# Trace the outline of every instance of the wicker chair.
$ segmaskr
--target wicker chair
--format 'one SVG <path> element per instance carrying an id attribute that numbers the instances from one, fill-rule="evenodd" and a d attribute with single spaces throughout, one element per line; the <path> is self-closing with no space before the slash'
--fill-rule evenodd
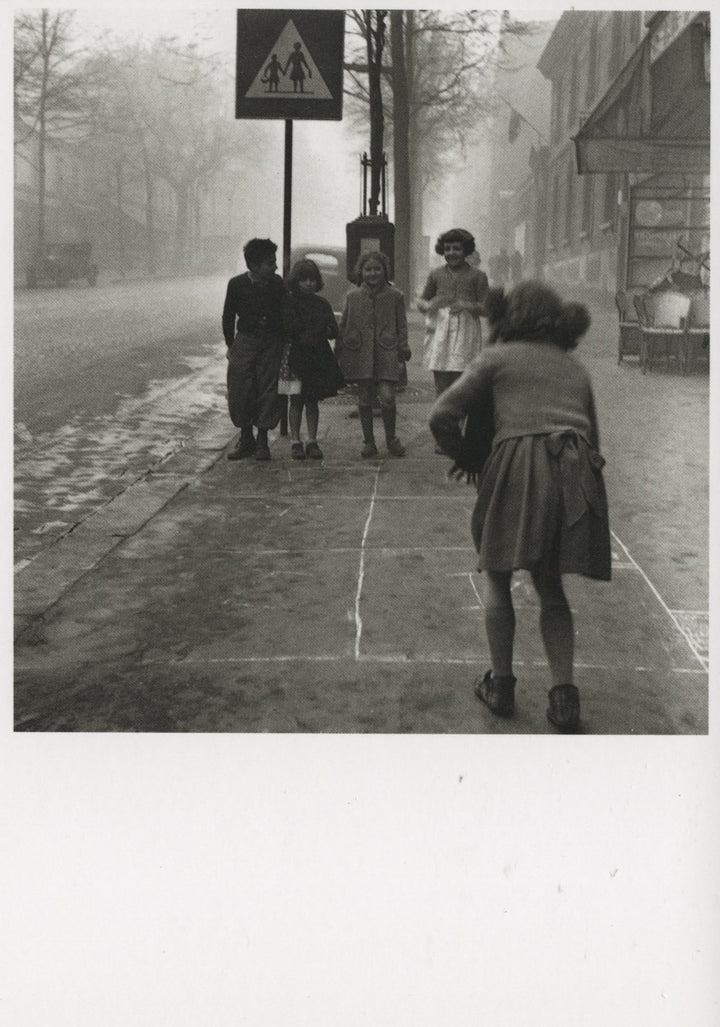
<path id="1" fill-rule="evenodd" d="M 710 312 L 709 290 L 705 289 L 700 292 L 692 293 L 689 315 L 686 327 L 684 367 L 685 372 L 693 368 L 699 355 L 705 354 L 709 364 Z"/>
<path id="2" fill-rule="evenodd" d="M 668 291 L 659 291 L 654 293 L 649 292 L 635 298 L 635 305 L 640 322 L 641 334 L 640 364 L 643 375 L 651 369 L 656 355 L 663 354 L 668 368 L 673 357 L 682 370 L 686 364 L 687 340 L 687 328 L 691 299 L 689 295 Z"/>
<path id="3" fill-rule="evenodd" d="M 639 356 L 641 345 L 641 332 L 640 323 L 634 303 L 636 292 L 619 290 L 614 297 L 618 313 L 619 321 L 618 354 L 618 364 L 622 363 L 625 356 L 630 355 Z"/>

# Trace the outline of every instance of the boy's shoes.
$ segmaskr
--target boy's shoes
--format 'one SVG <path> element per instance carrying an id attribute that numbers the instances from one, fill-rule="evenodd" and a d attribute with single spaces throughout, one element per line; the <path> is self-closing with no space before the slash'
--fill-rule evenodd
<path id="1" fill-rule="evenodd" d="M 227 460 L 239 460 L 244 459 L 250 456 L 255 452 L 256 446 L 256 441 L 254 437 L 250 435 L 240 439 L 233 450 L 227 453 Z"/>
<path id="2" fill-rule="evenodd" d="M 396 437 L 387 442 L 388 453 L 395 457 L 403 457 L 407 454 L 405 448 L 398 438 Z"/>
<path id="3" fill-rule="evenodd" d="M 306 455 L 302 442 L 293 442 L 291 445 L 291 458 L 295 460 L 304 460 Z"/>
<path id="4" fill-rule="evenodd" d="M 257 440 L 255 450 L 255 461 L 269 461 L 271 458 L 269 447 L 266 440 Z"/>
<path id="5" fill-rule="evenodd" d="M 361 456 L 364 458 L 370 458 L 374 457 L 378 455 L 378 450 L 376 444 L 373 442 L 364 442 L 361 452 Z"/>
<path id="6" fill-rule="evenodd" d="M 317 441 L 308 441 L 305 447 L 305 454 L 308 458 L 315 459 L 323 459 L 323 453 Z"/>
<path id="7" fill-rule="evenodd" d="M 474 682 L 473 689 L 476 696 L 489 707 L 494 714 L 504 717 L 510 717 L 514 712 L 514 692 L 516 681 L 515 676 L 501 677 L 494 677 L 490 669 L 483 678 L 479 678 Z"/>
<path id="8" fill-rule="evenodd" d="M 569 684 L 553 686 L 548 695 L 549 703 L 547 711 L 547 718 L 559 731 L 567 733 L 573 733 L 578 731 L 580 714 L 579 691 L 576 686 Z"/>

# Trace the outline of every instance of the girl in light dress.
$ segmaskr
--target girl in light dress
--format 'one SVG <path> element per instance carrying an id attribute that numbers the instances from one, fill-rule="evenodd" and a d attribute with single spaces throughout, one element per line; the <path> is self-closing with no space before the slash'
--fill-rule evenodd
<path id="1" fill-rule="evenodd" d="M 484 312 L 484 303 L 489 287 L 487 275 L 467 259 L 476 253 L 474 237 L 465 229 L 455 228 L 440 234 L 434 251 L 444 257 L 445 263 L 431 271 L 417 305 L 427 319 L 425 366 L 433 371 L 437 396 L 458 378 L 474 357 L 478 355 L 482 345 L 480 317 Z"/>

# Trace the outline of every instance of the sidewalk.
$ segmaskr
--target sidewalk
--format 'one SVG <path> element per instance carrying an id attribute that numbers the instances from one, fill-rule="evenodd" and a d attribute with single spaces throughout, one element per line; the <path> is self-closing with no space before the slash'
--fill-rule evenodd
<path id="1" fill-rule="evenodd" d="M 409 387 L 399 400 L 398 433 L 408 447 L 406 459 L 388 458 L 377 419 L 378 460 L 361 461 L 359 422 L 348 417 L 353 401 L 345 396 L 321 405 L 320 439 L 325 461 L 290 461 L 288 440 L 273 434 L 270 464 L 224 459 L 235 434 L 227 416 L 214 417 L 191 444 L 77 527 L 16 575 L 16 729 L 46 731 L 151 731 L 471 733 L 553 733 L 544 716 L 547 675 L 537 624 L 537 607 L 525 574 L 516 579 L 518 712 L 512 721 L 497 721 L 471 694 L 472 677 L 489 666 L 482 620 L 482 593 L 469 534 L 473 490 L 444 477 L 449 462 L 436 454 L 427 423 L 433 396 L 431 375 L 420 367 L 422 328 L 414 320 Z M 705 733 L 707 728 L 707 374 L 682 377 L 660 372 L 643 377 L 634 362 L 616 366 L 616 322 L 611 311 L 601 306 L 578 353 L 593 373 L 601 421 L 613 533 L 613 583 L 567 580 L 576 619 L 578 675 L 585 731 L 598 734 Z M 698 444 L 691 454 L 685 446 L 689 421 Z M 224 366 L 219 360 L 216 390 L 223 387 Z"/>

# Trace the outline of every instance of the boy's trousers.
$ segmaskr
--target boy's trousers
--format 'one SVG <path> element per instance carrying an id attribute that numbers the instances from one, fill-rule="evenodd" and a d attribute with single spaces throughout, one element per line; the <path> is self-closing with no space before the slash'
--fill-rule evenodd
<path id="1" fill-rule="evenodd" d="M 281 403 L 277 391 L 278 375 L 282 354 L 283 340 L 281 335 L 273 333 L 242 334 L 238 332 L 230 349 L 227 370 L 227 391 L 229 412 L 234 427 L 245 427 L 255 424 L 259 428 L 267 430 L 276 427 L 280 419 Z"/>

